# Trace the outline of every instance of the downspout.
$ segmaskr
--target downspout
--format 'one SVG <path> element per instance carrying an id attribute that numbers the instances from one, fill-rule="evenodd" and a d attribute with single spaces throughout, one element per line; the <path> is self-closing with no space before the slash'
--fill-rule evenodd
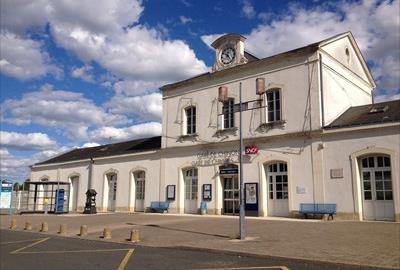
<path id="1" fill-rule="evenodd" d="M 322 60 L 322 56 L 323 55 L 319 54 L 319 61 L 320 85 L 321 104 L 321 111 L 322 129 L 325 125 L 325 121 L 324 116 L 325 111 L 324 110 L 324 103 L 323 80 L 323 69 Z"/>
<path id="2" fill-rule="evenodd" d="M 88 168 L 88 189 L 91 189 L 92 187 L 92 173 L 93 165 L 94 161 L 92 157 L 91 156 Z"/>
<path id="3" fill-rule="evenodd" d="M 353 171 L 354 169 L 352 165 L 352 160 L 350 155 L 349 159 L 350 165 L 351 181 L 352 194 L 353 204 L 353 218 L 354 220 L 356 216 L 356 212 L 355 205 L 356 203 L 354 193 L 354 184 Z"/>

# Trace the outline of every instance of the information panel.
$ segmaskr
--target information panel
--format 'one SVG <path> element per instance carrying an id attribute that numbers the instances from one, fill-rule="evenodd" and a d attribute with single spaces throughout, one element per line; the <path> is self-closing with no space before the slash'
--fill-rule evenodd
<path id="1" fill-rule="evenodd" d="M 1 184 L 0 201 L 0 208 L 3 209 L 10 209 L 11 207 L 12 194 L 12 190 L 13 184 L 10 182 L 3 181 Z"/>

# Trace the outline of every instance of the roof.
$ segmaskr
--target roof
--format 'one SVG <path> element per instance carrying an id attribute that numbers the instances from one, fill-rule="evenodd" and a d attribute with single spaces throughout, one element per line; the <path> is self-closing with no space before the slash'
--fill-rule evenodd
<path id="1" fill-rule="evenodd" d="M 60 155 L 52 158 L 45 161 L 34 164 L 35 165 L 42 165 L 56 163 L 60 163 L 72 161 L 83 160 L 93 158 L 113 156 L 122 155 L 152 150 L 156 150 L 161 148 L 161 136 L 156 136 L 158 137 L 154 137 L 123 142 L 92 147 L 75 149 Z"/>
<path id="2" fill-rule="evenodd" d="M 400 122 L 400 100 L 393 100 L 395 101 L 390 101 L 378 103 L 359 106 L 351 107 L 347 110 L 341 115 L 333 122 L 329 125 L 324 128 L 328 129 L 333 128 L 339 128 L 355 126 L 376 124 L 396 122 Z"/>
<path id="3" fill-rule="evenodd" d="M 349 32 L 344 32 L 325 39 L 314 43 L 288 51 L 274 55 L 259 59 L 250 53 L 245 51 L 245 55 L 248 60 L 248 63 L 234 66 L 233 67 L 213 72 L 208 72 L 180 81 L 162 86 L 160 89 L 162 91 L 175 88 L 176 87 L 182 86 L 201 81 L 206 79 L 211 80 L 218 76 L 226 74 L 229 72 L 242 70 L 248 68 L 254 67 L 254 65 L 260 64 L 267 65 L 276 61 L 282 60 L 286 57 L 306 53 L 311 53 L 317 50 L 322 46 L 341 38 L 347 35 L 354 46 L 360 57 L 361 62 L 374 88 L 375 87 L 375 83 L 371 74 L 353 36 L 351 32 L 347 31 Z M 216 41 L 220 39 L 226 36 L 223 36 L 216 40 Z"/>

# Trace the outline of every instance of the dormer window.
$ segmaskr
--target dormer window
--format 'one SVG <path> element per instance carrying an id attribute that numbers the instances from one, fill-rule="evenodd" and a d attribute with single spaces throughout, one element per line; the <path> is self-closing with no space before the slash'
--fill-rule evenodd
<path id="1" fill-rule="evenodd" d="M 196 107 L 194 106 L 192 106 L 185 109 L 186 125 L 186 134 L 184 135 L 192 135 L 196 133 Z"/>
<path id="2" fill-rule="evenodd" d="M 266 92 L 267 106 L 267 122 L 276 122 L 281 120 L 281 104 L 280 89 L 273 89 Z"/>
<path id="3" fill-rule="evenodd" d="M 231 98 L 229 99 L 223 103 L 223 127 L 224 129 L 233 128 L 234 126 L 234 100 L 235 99 Z"/>

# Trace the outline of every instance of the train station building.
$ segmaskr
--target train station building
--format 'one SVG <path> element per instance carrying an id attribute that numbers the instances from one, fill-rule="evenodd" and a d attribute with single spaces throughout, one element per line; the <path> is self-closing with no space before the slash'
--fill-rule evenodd
<path id="1" fill-rule="evenodd" d="M 373 101 L 374 80 L 352 34 L 347 32 L 307 46 L 261 59 L 246 51 L 245 39 L 242 35 L 228 34 L 217 39 L 212 45 L 215 50 L 215 64 L 210 72 L 161 87 L 163 111 L 161 136 L 93 147 L 76 149 L 31 166 L 31 181 L 70 182 L 68 210 L 82 212 L 85 204 L 87 189 L 97 190 L 97 211 L 145 212 L 153 201 L 169 201 L 171 213 L 200 213 L 200 207 L 206 203 L 208 215 L 237 215 L 239 210 L 238 158 L 239 154 L 239 91 L 242 87 L 242 130 L 245 146 L 243 173 L 245 188 L 246 215 L 296 217 L 301 203 L 332 203 L 337 205 L 337 218 L 355 220 L 384 220 L 400 222 L 400 160 L 400 100 L 377 103 Z"/>

